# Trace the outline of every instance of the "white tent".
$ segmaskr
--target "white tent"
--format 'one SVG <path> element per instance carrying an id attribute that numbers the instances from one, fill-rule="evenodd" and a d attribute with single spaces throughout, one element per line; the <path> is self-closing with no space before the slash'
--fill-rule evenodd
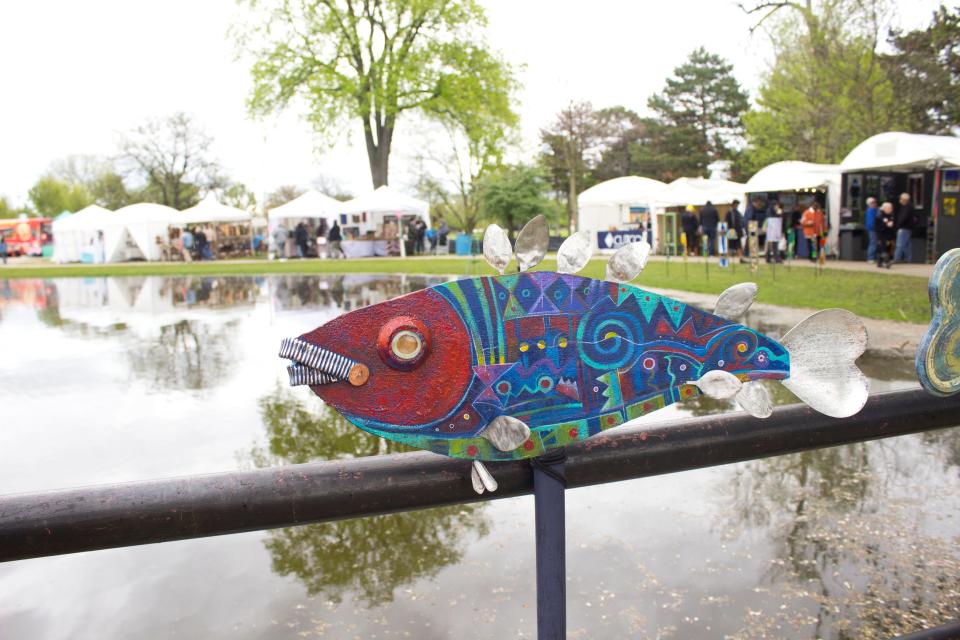
<path id="1" fill-rule="evenodd" d="M 821 189 L 826 191 L 826 209 L 830 224 L 828 240 L 830 246 L 837 247 L 840 222 L 841 182 L 841 169 L 839 165 L 829 164 L 820 164 L 798 161 L 781 161 L 765 167 L 752 176 L 745 185 L 745 190 L 748 194 L 790 191 L 801 191 L 811 189 Z"/>
<path id="2" fill-rule="evenodd" d="M 687 205 L 702 206 L 708 201 L 714 204 L 730 204 L 733 200 L 744 201 L 745 185 L 727 180 L 704 178 L 687 178 L 683 177 L 675 180 L 667 185 L 657 199 L 662 206 L 683 206 Z"/>
<path id="3" fill-rule="evenodd" d="M 210 193 L 200 203 L 179 213 L 176 217 L 177 224 L 232 223 L 250 223 L 252 215 L 241 209 L 222 204 L 217 199 L 215 195 Z"/>
<path id="4" fill-rule="evenodd" d="M 161 245 L 157 241 L 158 236 L 163 242 L 167 238 L 169 226 L 176 224 L 181 214 L 171 207 L 154 203 L 138 203 L 121 208 L 116 212 L 143 258 L 150 261 L 159 260 L 161 256 Z"/>
<path id="5" fill-rule="evenodd" d="M 271 223 L 276 220 L 286 219 L 323 218 L 329 221 L 341 210 L 343 204 L 335 199 L 313 190 L 309 190 L 300 196 L 284 204 L 269 210 L 267 214 L 268 219 Z"/>
<path id="6" fill-rule="evenodd" d="M 869 169 L 894 171 L 923 168 L 932 169 L 945 166 L 960 167 L 960 138 L 949 136 L 940 136 L 899 132 L 888 132 L 875 135 L 862 142 L 849 153 L 839 165 L 840 171 L 844 173 Z"/>
<path id="7" fill-rule="evenodd" d="M 374 228 L 383 222 L 383 216 L 393 214 L 400 215 L 407 214 L 418 215 L 430 226 L 429 207 L 427 202 L 409 196 L 384 185 L 369 193 L 340 204 L 339 213 L 347 215 L 366 213 L 370 214 L 372 219 L 368 222 L 369 228 Z"/>
<path id="8" fill-rule="evenodd" d="M 116 213 L 95 205 L 91 205 L 68 217 L 53 222 L 54 244 L 54 260 L 59 263 L 76 262 L 83 260 L 97 262 L 104 261 L 111 262 L 123 259 L 122 245 L 125 237 L 123 222 Z"/>
<path id="9" fill-rule="evenodd" d="M 630 207 L 643 207 L 652 212 L 654 205 L 667 185 L 662 182 L 648 178 L 636 176 L 625 176 L 602 182 L 582 192 L 578 197 L 578 229 L 584 230 L 597 231 L 620 227 L 629 222 Z"/>

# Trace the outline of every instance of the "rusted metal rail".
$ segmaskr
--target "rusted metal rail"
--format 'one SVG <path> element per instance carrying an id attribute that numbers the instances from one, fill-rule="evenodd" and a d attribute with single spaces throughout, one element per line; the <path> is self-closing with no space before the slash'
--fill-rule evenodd
<path id="1" fill-rule="evenodd" d="M 5 561 L 298 525 L 521 495 L 533 492 L 531 466 L 524 462 L 488 464 L 500 486 L 496 493 L 479 496 L 472 490 L 468 462 L 422 452 L 346 460 L 328 461 L 249 471 L 182 477 L 45 492 L 0 496 L 0 561 Z M 960 395 L 937 399 L 918 389 L 874 395 L 860 414 L 838 421 L 799 405 L 780 407 L 765 421 L 740 413 L 686 419 L 673 423 L 616 429 L 567 448 L 566 475 L 571 488 L 687 470 L 960 425 Z"/>

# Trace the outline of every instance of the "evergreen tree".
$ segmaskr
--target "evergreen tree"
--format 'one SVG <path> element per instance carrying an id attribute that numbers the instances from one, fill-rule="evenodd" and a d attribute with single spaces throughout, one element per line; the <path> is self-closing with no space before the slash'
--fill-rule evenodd
<path id="1" fill-rule="evenodd" d="M 647 104 L 656 114 L 660 125 L 650 149 L 639 155 L 655 165 L 670 160 L 665 153 L 671 153 L 674 159 L 660 169 L 661 175 L 703 175 L 711 162 L 731 158 L 743 132 L 742 116 L 749 108 L 748 97 L 733 75 L 732 65 L 701 47 L 692 52 L 688 60 L 674 69 L 674 77 L 668 78 L 662 93 L 651 97 Z"/>

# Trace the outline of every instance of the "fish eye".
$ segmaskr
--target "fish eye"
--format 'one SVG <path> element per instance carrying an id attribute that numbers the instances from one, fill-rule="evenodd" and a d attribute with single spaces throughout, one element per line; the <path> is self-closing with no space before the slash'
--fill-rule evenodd
<path id="1" fill-rule="evenodd" d="M 392 319 L 382 327 L 378 339 L 378 350 L 382 360 L 391 368 L 405 370 L 417 367 L 428 354 L 430 346 L 430 335 L 425 325 L 416 319 L 404 316 Z"/>
<path id="2" fill-rule="evenodd" d="M 391 343 L 391 351 L 394 356 L 405 361 L 411 360 L 417 357 L 420 353 L 423 347 L 423 343 L 421 338 L 417 333 L 407 330 L 403 330 L 396 333 L 393 337 Z"/>

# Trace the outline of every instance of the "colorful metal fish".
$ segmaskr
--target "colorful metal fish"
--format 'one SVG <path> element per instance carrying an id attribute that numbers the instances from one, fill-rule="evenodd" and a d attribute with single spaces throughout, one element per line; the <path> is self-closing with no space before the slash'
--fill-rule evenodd
<path id="1" fill-rule="evenodd" d="M 922 385 L 929 393 L 940 396 L 948 396 L 960 391 L 960 249 L 955 248 L 943 254 L 938 261 L 929 281 L 928 290 L 931 306 L 931 322 L 919 345 L 915 363 L 918 377 Z"/>
<path id="2" fill-rule="evenodd" d="M 757 290 L 751 282 L 729 288 L 721 297 L 713 314 L 625 283 L 641 272 L 650 249 L 646 242 L 624 246 L 608 263 L 608 282 L 573 275 L 590 257 L 589 235 L 575 234 L 561 246 L 557 262 L 566 273 L 544 271 L 468 278 L 442 284 L 340 316 L 302 336 L 284 341 L 280 355 L 293 361 L 289 369 L 291 384 L 310 384 L 314 392 L 364 431 L 415 447 L 473 461 L 512 460 L 532 457 L 586 438 L 700 393 L 722 398 L 735 397 L 741 406 L 756 417 L 769 417 L 773 407 L 762 380 L 779 380 L 813 408 L 833 416 L 853 415 L 867 398 L 867 380 L 854 364 L 867 343 L 863 324 L 849 311 L 829 310 L 812 315 L 778 342 L 734 321 L 750 307 Z M 543 259 L 547 226 L 540 221 L 525 228 L 517 239 L 519 263 L 527 270 Z M 510 244 L 502 230 L 492 225 L 485 237 L 486 258 L 502 272 L 509 261 Z M 472 481 L 479 492 L 496 489 L 496 482 L 482 464 L 475 462 Z"/>

